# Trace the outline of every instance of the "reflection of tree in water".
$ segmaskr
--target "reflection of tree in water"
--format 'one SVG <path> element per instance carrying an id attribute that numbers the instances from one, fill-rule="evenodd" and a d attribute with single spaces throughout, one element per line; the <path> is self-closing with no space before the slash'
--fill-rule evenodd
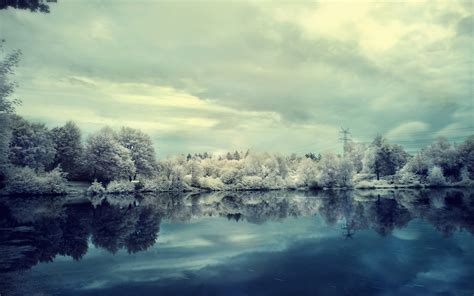
<path id="1" fill-rule="evenodd" d="M 59 253 L 61 255 L 71 256 L 75 260 L 79 260 L 87 253 L 88 247 L 88 239 L 90 232 L 91 234 L 92 227 L 91 223 L 93 214 L 93 210 L 90 206 L 82 204 L 84 205 L 78 205 L 72 208 L 68 206 L 65 211 L 66 217 L 64 222 L 61 226 L 63 235 L 62 240 L 62 248 Z"/>
<path id="2" fill-rule="evenodd" d="M 155 242 L 158 236 L 160 228 L 161 216 L 157 212 L 152 210 L 152 208 L 145 208 L 140 212 L 139 217 L 134 230 L 125 238 L 125 244 L 126 248 L 129 253 L 134 253 L 145 250 L 152 246 Z"/>
<path id="3" fill-rule="evenodd" d="M 395 227 L 400 228 L 407 224 L 410 220 L 410 214 L 407 209 L 399 205 L 399 204 L 395 199 L 383 198 L 379 198 L 374 202 L 370 204 L 369 211 L 369 217 L 373 218 L 371 219 L 372 228 L 379 234 L 384 236 L 392 232 Z"/>
<path id="4" fill-rule="evenodd" d="M 124 198 L 120 197 L 110 198 L 95 205 L 89 203 L 66 206 L 62 200 L 44 198 L 40 199 L 14 198 L 6 199 L 0 206 L 0 272 L 27 269 L 40 262 L 51 262 L 57 254 L 71 257 L 79 261 L 87 252 L 89 238 L 96 246 L 114 253 L 123 248 L 130 253 L 143 251 L 153 246 L 157 239 L 162 218 L 177 221 L 187 221 L 195 217 L 211 216 L 259 224 L 269 221 L 277 221 L 290 217 L 320 215 L 329 226 L 342 222 L 344 235 L 352 238 L 357 230 L 372 228 L 382 236 L 389 235 L 394 229 L 405 227 L 411 219 L 421 218 L 429 222 L 439 231 L 448 236 L 458 230 L 465 229 L 474 234 L 474 193 L 458 190 L 426 191 L 396 191 L 378 192 L 328 191 L 308 193 L 274 191 L 268 192 L 215 192 L 198 195 L 194 194 L 166 194 L 141 196 L 138 203 L 131 197 Z"/>

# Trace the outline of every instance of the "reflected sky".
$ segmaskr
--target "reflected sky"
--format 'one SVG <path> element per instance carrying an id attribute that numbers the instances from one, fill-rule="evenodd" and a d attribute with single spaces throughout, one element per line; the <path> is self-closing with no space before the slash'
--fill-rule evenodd
<path id="1" fill-rule="evenodd" d="M 272 196 L 246 197 L 241 204 L 238 196 L 229 197 L 216 195 L 182 198 L 172 203 L 173 215 L 163 213 L 156 242 L 145 250 L 136 252 L 121 246 L 114 252 L 105 248 L 104 239 L 89 237 L 87 253 L 77 261 L 68 256 L 57 255 L 52 262 L 35 264 L 30 270 L 10 272 L 9 276 L 22 285 L 23 294 L 33 291 L 51 295 L 312 295 L 472 295 L 474 288 L 474 239 L 472 235 L 472 208 L 471 195 L 465 193 L 460 200 L 445 192 L 438 197 L 437 206 L 443 201 L 445 206 L 437 208 L 422 198 L 408 201 L 401 197 L 392 201 L 384 195 L 385 205 L 377 198 L 365 196 L 365 201 L 355 201 L 354 197 L 301 196 L 294 194 L 281 198 L 279 203 L 287 205 L 268 210 L 277 203 Z M 441 231 L 450 221 L 442 221 L 442 214 L 456 209 L 457 216 L 464 216 L 468 224 L 449 232 Z M 352 223 L 361 203 L 365 210 L 367 222 Z M 388 204 L 398 216 L 371 217 L 386 210 Z M 122 215 L 119 209 L 133 211 L 122 204 L 108 207 Z M 111 214 L 104 209 L 96 209 L 91 216 Z M 431 220 L 428 213 L 436 209 L 437 222 Z M 136 209 L 149 207 L 145 198 Z M 380 225 L 398 224 L 388 231 Z M 124 230 L 131 222 L 121 224 L 112 218 Z M 295 214 L 295 204 L 305 211 Z M 231 211 L 240 212 L 242 216 L 228 215 Z M 248 218 L 249 212 L 262 214 Z M 334 215 L 335 219 L 326 216 L 325 211 Z M 108 224 L 102 216 L 102 224 Z"/>

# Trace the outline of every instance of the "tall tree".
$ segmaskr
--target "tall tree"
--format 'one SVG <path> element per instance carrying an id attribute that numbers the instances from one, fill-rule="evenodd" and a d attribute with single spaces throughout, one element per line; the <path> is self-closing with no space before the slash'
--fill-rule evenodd
<path id="1" fill-rule="evenodd" d="M 471 135 L 457 148 L 459 157 L 461 162 L 463 163 L 469 174 L 471 179 L 474 179 L 474 135 Z"/>
<path id="2" fill-rule="evenodd" d="M 127 127 L 122 127 L 117 135 L 117 139 L 120 144 L 124 147 L 129 150 L 132 159 L 135 165 L 136 171 L 139 174 L 146 176 L 151 176 L 155 172 L 156 166 L 155 150 L 154 149 L 153 144 L 149 136 L 141 131 L 140 130 Z"/>
<path id="3" fill-rule="evenodd" d="M 75 179 L 80 172 L 81 160 L 83 152 L 83 147 L 81 141 L 81 132 L 76 123 L 70 121 L 61 127 L 53 128 L 51 132 L 56 152 L 54 163 L 54 167 L 60 165 L 64 172 L 68 173 L 69 178 Z"/>
<path id="4" fill-rule="evenodd" d="M 121 145 L 117 140 L 117 136 L 113 130 L 107 127 L 89 136 L 86 145 L 84 155 L 85 167 L 88 169 L 89 175 L 92 179 L 96 179 L 107 182 L 116 179 L 122 179 L 134 177 L 136 171 L 134 163 L 132 159 L 130 151 Z"/>
<path id="5" fill-rule="evenodd" d="M 10 156 L 9 158 L 12 164 L 23 166 L 27 166 L 39 170 L 45 169 L 51 167 L 55 154 L 55 150 L 50 131 L 46 128 L 44 124 L 34 123 L 30 123 L 17 115 L 13 115 L 11 118 L 12 137 L 10 143 Z"/>
<path id="6" fill-rule="evenodd" d="M 378 181 L 382 175 L 383 176 L 394 175 L 398 169 L 399 169 L 407 162 L 408 155 L 401 146 L 397 145 L 392 145 L 387 143 L 386 139 L 379 135 L 373 140 L 370 146 L 367 150 L 365 154 L 364 161 L 364 169 L 368 172 L 376 174 Z"/>

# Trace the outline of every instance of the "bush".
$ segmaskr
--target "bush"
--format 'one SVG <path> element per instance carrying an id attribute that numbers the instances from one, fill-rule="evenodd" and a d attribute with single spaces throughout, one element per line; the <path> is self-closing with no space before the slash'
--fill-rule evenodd
<path id="1" fill-rule="evenodd" d="M 62 172 L 62 170 L 58 168 L 55 168 L 55 169 L 48 173 L 43 174 L 40 178 L 41 184 L 42 184 L 42 188 L 45 194 L 65 194 L 67 190 L 66 187 L 67 180 L 66 179 L 66 174 Z"/>
<path id="2" fill-rule="evenodd" d="M 222 173 L 220 177 L 221 181 L 225 184 L 234 184 L 238 182 L 239 180 L 239 170 L 238 170 L 234 168 L 229 168 L 231 169 L 225 169 Z"/>
<path id="3" fill-rule="evenodd" d="M 99 182 L 96 180 L 94 180 L 87 190 L 87 194 L 92 196 L 97 195 L 101 195 L 105 193 L 106 191 L 104 187 L 101 182 Z"/>
<path id="4" fill-rule="evenodd" d="M 44 195 L 52 194 L 50 195 L 64 194 L 67 192 L 65 174 L 58 168 L 57 168 L 50 172 L 41 173 L 37 173 L 32 169 L 28 167 L 24 167 L 20 168 L 18 167 L 11 170 L 7 178 L 7 184 L 5 190 L 6 194 L 21 194 Z"/>
<path id="5" fill-rule="evenodd" d="M 107 193 L 115 194 L 134 193 L 135 191 L 135 184 L 127 180 L 122 180 L 120 181 L 111 181 L 107 186 L 107 190 L 106 188 Z"/>
<path id="6" fill-rule="evenodd" d="M 442 186 L 446 185 L 446 180 L 440 167 L 436 166 L 435 166 L 430 170 L 427 180 L 430 186 Z"/>
<path id="7" fill-rule="evenodd" d="M 244 176 L 241 181 L 242 187 L 241 189 L 263 189 L 263 180 L 261 177 L 257 176 Z"/>
<path id="8" fill-rule="evenodd" d="M 203 177 L 199 178 L 199 184 L 201 188 L 211 190 L 224 190 L 225 188 L 225 184 L 218 178 L 214 178 L 209 176 L 207 177 Z"/>

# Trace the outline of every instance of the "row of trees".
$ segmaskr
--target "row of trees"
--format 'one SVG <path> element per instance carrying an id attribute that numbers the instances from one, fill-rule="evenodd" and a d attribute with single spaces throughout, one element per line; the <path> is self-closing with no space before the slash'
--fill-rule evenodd
<path id="1" fill-rule="evenodd" d="M 21 184 L 28 181 L 33 173 L 40 174 L 49 173 L 52 179 L 58 180 L 58 171 L 64 172 L 70 180 L 97 180 L 105 184 L 113 181 L 111 192 L 131 191 L 135 188 L 126 183 L 139 178 L 145 191 L 188 190 L 194 188 L 213 190 L 224 190 L 275 189 L 309 187 L 317 188 L 330 187 L 351 187 L 358 184 L 383 180 L 398 184 L 424 184 L 440 186 L 473 179 L 474 175 L 474 136 L 469 137 L 461 144 L 455 145 L 440 137 L 415 155 L 411 155 L 404 151 L 402 146 L 388 143 L 383 137 L 377 136 L 370 145 L 354 143 L 349 144 L 344 156 L 332 154 L 317 155 L 311 152 L 304 156 L 246 152 L 231 152 L 221 155 L 213 155 L 209 153 L 181 155 L 157 161 L 152 141 L 148 135 L 137 129 L 126 127 L 116 130 L 106 127 L 90 135 L 83 141 L 79 127 L 73 122 L 68 122 L 63 126 L 49 129 L 43 124 L 31 123 L 17 115 L 8 115 L 10 129 L 8 149 L 3 150 L 4 163 L 9 163 L 11 167 L 28 167 L 28 170 L 10 169 L 11 192 L 21 192 L 21 186 L 33 187 Z M 119 185 L 122 180 L 126 186 Z"/>
<path id="2" fill-rule="evenodd" d="M 10 115 L 10 139 L 8 155 L 9 162 L 14 166 L 29 167 L 38 172 L 49 171 L 59 167 L 66 173 L 69 179 L 91 180 L 96 179 L 107 182 L 116 179 L 135 179 L 138 173 L 142 176 L 151 176 L 156 170 L 155 152 L 150 137 L 139 130 L 126 127 L 116 131 L 106 127 L 90 135 L 84 144 L 81 138 L 81 132 L 78 126 L 73 122 L 68 122 L 63 126 L 49 129 L 43 124 L 31 123 L 17 115 Z"/>

